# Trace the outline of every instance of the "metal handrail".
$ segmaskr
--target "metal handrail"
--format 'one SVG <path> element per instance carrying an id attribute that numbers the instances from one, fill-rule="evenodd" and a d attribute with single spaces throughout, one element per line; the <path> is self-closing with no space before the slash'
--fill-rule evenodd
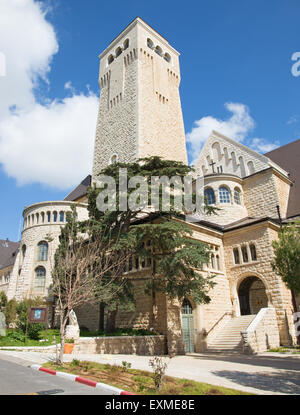
<path id="1" fill-rule="evenodd" d="M 206 338 L 210 332 L 215 328 L 226 315 L 231 315 L 231 317 L 233 313 L 231 312 L 225 312 L 219 319 L 210 329 L 210 330 L 205 333 Z"/>

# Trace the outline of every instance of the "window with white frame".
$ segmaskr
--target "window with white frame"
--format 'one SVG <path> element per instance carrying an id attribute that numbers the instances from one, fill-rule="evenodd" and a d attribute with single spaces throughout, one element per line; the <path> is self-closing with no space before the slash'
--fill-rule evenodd
<path id="1" fill-rule="evenodd" d="M 220 203 L 230 203 L 230 192 L 228 188 L 224 186 L 221 186 L 219 189 L 219 199 Z"/>
<path id="2" fill-rule="evenodd" d="M 45 241 L 40 241 L 38 245 L 38 256 L 37 260 L 40 261 L 44 261 L 48 260 L 48 243 Z"/>
<path id="3" fill-rule="evenodd" d="M 46 271 L 44 267 L 38 267 L 35 271 L 34 291 L 35 292 L 40 292 L 44 291 L 45 287 L 46 279 Z"/>

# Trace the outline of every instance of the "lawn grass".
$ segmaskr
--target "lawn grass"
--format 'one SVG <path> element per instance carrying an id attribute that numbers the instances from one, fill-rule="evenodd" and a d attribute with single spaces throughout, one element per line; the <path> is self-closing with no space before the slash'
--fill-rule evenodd
<path id="1" fill-rule="evenodd" d="M 0 347 L 8 347 L 12 346 L 16 347 L 33 346 L 38 346 L 43 347 L 53 345 L 55 344 L 53 337 L 55 334 L 57 343 L 60 343 L 60 337 L 59 330 L 55 329 L 50 329 L 46 330 L 46 341 L 34 340 L 27 338 L 25 343 L 24 341 L 24 334 L 16 330 L 8 329 L 5 337 L 0 336 Z M 40 340 L 45 339 L 45 332 L 43 329 L 39 334 Z"/>
<path id="2" fill-rule="evenodd" d="M 285 353 L 300 354 L 300 348 L 299 346 L 291 347 L 285 347 L 281 346 L 277 348 L 272 348 L 266 351 L 270 352 Z"/>
<path id="3" fill-rule="evenodd" d="M 232 389 L 216 386 L 185 379 L 181 379 L 168 376 L 164 376 L 163 386 L 161 391 L 157 391 L 154 386 L 153 373 L 147 371 L 134 369 L 124 369 L 122 366 L 96 363 L 97 362 L 79 361 L 74 359 L 71 363 L 66 363 L 60 366 L 52 362 L 45 363 L 44 366 L 57 371 L 63 371 L 81 376 L 97 382 L 102 382 L 139 395 L 252 395 L 252 394 Z"/>

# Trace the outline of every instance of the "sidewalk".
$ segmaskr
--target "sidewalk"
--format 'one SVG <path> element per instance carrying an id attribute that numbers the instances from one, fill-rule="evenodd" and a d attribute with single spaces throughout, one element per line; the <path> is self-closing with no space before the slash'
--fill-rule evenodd
<path id="1" fill-rule="evenodd" d="M 169 363 L 166 374 L 175 377 L 190 379 L 214 385 L 227 387 L 257 394 L 300 394 L 300 355 L 283 355 L 276 353 L 264 353 L 256 356 L 232 355 L 192 354 L 184 356 L 177 356 L 172 359 L 166 358 Z M 149 356 L 125 355 L 79 354 L 72 354 L 70 355 L 65 355 L 65 361 L 68 362 L 74 359 L 121 365 L 122 361 L 126 361 L 131 363 L 133 368 L 151 371 L 149 365 Z M 51 353 L 32 352 L 22 351 L 0 351 L 0 359 L 12 359 L 23 364 L 43 364 L 48 361 L 55 361 L 55 354 Z"/>

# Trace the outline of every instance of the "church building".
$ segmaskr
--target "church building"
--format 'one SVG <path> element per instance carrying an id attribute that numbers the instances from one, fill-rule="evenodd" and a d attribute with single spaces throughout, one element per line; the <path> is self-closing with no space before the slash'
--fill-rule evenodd
<path id="1" fill-rule="evenodd" d="M 203 147 L 195 164 L 195 177 L 203 178 L 205 195 L 209 204 L 220 208 L 217 214 L 197 218 L 189 224 L 195 238 L 208 244 L 211 249 L 211 261 L 202 272 L 206 275 L 214 274 L 216 285 L 210 290 L 211 303 L 198 306 L 190 297 L 180 303 L 160 295 L 153 314 L 151 298 L 144 294 L 143 285 L 151 273 L 147 263 L 133 262 L 127 269 L 128 278 L 133 279 L 135 287 L 136 309 L 131 312 L 118 312 L 116 327 L 151 328 L 166 337 L 166 350 L 175 353 L 233 351 L 261 352 L 271 347 L 296 343 L 291 294 L 272 267 L 273 250 L 272 241 L 278 238 L 280 227 L 300 218 L 300 139 L 263 155 L 213 130 Z M 157 156 L 187 163 L 185 133 L 179 92 L 180 80 L 179 54 L 166 39 L 138 17 L 125 28 L 100 55 L 99 83 L 101 91 L 96 131 L 92 175 L 87 176 L 63 201 L 40 202 L 24 208 L 24 224 L 19 249 L 15 254 L 9 281 L 5 288 L 9 299 L 42 296 L 51 304 L 48 289 L 51 282 L 51 262 L 57 246 L 61 227 L 65 224 L 67 211 L 76 203 L 79 221 L 87 218 L 87 189 L 101 170 L 112 162 L 132 162 L 141 157 Z M 99 329 L 100 306 L 87 306 L 76 312 L 80 326 L 94 331 Z M 52 242 L 45 241 L 49 233 L 54 238 Z"/>

